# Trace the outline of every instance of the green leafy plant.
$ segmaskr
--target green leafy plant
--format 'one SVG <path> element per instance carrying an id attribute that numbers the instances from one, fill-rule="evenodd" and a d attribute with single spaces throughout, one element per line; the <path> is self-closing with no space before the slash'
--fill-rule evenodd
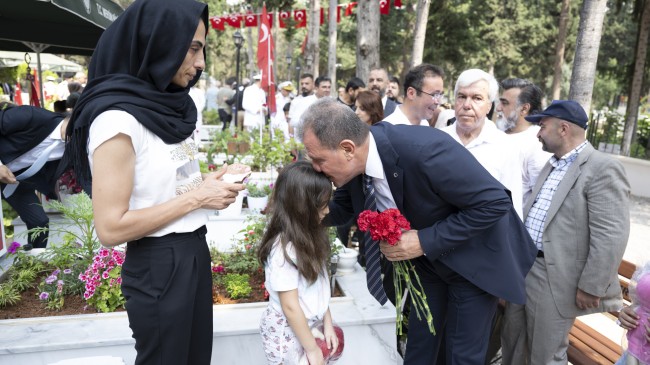
<path id="1" fill-rule="evenodd" d="M 17 304 L 21 300 L 20 291 L 18 290 L 9 283 L 2 283 L 0 286 L 0 308 L 4 308 L 4 307 Z"/>
<path id="2" fill-rule="evenodd" d="M 272 191 L 273 183 L 269 184 L 258 182 L 253 182 L 247 183 L 245 185 L 249 197 L 260 197 L 269 196 Z"/>
<path id="3" fill-rule="evenodd" d="M 293 140 L 286 141 L 282 132 L 278 129 L 274 130 L 272 138 L 269 128 L 265 127 L 262 134 L 262 140 L 260 144 L 259 138 L 255 138 L 251 146 L 249 153 L 252 158 L 252 169 L 259 171 L 266 171 L 271 167 L 281 167 L 293 161 L 294 161 L 294 154 L 301 146 Z M 253 135 L 260 135 L 258 129 Z"/>
<path id="4" fill-rule="evenodd" d="M 229 295 L 233 299 L 237 299 L 241 298 L 248 297 L 252 291 L 249 281 L 251 277 L 247 274 L 233 274 L 226 274 L 224 280 L 224 284 Z"/>

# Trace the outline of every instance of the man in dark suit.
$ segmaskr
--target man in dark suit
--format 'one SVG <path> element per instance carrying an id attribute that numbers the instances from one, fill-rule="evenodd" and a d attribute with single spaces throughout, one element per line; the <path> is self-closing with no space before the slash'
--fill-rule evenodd
<path id="1" fill-rule="evenodd" d="M 58 165 L 64 151 L 64 142 L 63 137 L 68 119 L 58 113 L 54 113 L 38 107 L 28 106 L 17 106 L 7 103 L 0 106 L 0 190 L 2 190 L 2 197 L 18 214 L 25 223 L 28 229 L 49 226 L 49 220 L 36 193 L 38 191 L 50 198 L 56 198 L 55 187 L 57 178 L 56 174 Z M 48 235 L 44 233 L 36 237 L 28 236 L 28 244 L 23 247 L 28 250 L 33 247 L 40 248 L 46 247 Z"/>
<path id="2" fill-rule="evenodd" d="M 348 108 L 332 100 L 317 101 L 304 113 L 303 142 L 315 169 L 326 174 L 337 188 L 329 207 L 330 211 L 325 223 L 336 225 L 356 217 L 364 208 L 363 174 L 372 177 L 378 210 L 398 208 L 410 222 L 412 229 L 404 233 L 396 246 L 380 245 L 382 252 L 389 261 L 410 260 L 414 264 L 427 296 L 437 335 L 430 334 L 426 323 L 411 311 L 404 364 L 434 364 L 443 338 L 446 344 L 444 350 L 448 364 L 483 364 L 487 347 L 491 322 L 499 297 L 518 303 L 525 302 L 524 279 L 534 260 L 537 251 L 515 211 L 508 191 L 485 170 L 466 149 L 443 132 L 424 126 L 395 126 L 382 122 L 369 128 Z"/>
<path id="3" fill-rule="evenodd" d="M 398 103 L 391 99 L 387 97 L 386 92 L 389 85 L 389 78 L 386 70 L 382 68 L 377 68 L 370 70 L 367 86 L 368 86 L 368 90 L 372 91 L 378 94 L 382 99 L 382 104 L 384 107 L 384 118 L 387 117 L 393 113 L 398 104 Z"/>

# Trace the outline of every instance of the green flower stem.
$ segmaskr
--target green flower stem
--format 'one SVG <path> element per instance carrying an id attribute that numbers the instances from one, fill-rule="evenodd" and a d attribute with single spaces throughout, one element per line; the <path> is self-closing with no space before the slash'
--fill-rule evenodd
<path id="1" fill-rule="evenodd" d="M 411 262 L 407 261 L 393 261 L 394 269 L 393 279 L 396 290 L 397 331 L 398 336 L 402 334 L 402 325 L 403 315 L 401 307 L 402 295 L 403 291 L 402 282 L 406 284 L 406 288 L 411 294 L 411 307 L 414 308 L 418 319 L 422 319 L 424 317 L 431 333 L 435 335 L 436 333 L 433 323 L 433 318 L 429 308 L 425 292 L 415 268 Z M 414 280 L 410 279 L 413 275 Z"/>

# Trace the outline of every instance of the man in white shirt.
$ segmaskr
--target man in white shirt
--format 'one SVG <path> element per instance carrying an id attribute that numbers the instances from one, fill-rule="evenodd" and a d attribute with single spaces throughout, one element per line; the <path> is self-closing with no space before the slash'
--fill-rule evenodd
<path id="1" fill-rule="evenodd" d="M 461 72 L 455 86 L 455 108 L 456 122 L 452 125 L 442 129 L 469 150 L 487 171 L 510 191 L 514 207 L 521 220 L 523 215 L 522 192 L 522 181 L 518 153 L 508 141 L 505 134 L 497 129 L 494 123 L 489 120 L 487 116 L 493 102 L 498 96 L 499 85 L 493 76 L 479 69 L 472 69 Z"/>
<path id="2" fill-rule="evenodd" d="M 286 140 L 290 139 L 289 134 L 289 130 L 288 126 L 287 119 L 283 110 L 285 105 L 291 102 L 291 93 L 293 90 L 293 84 L 289 81 L 284 81 L 278 85 L 279 92 L 275 94 L 276 102 L 276 113 L 271 115 L 271 125 L 273 132 L 277 129 L 281 130 Z"/>
<path id="3" fill-rule="evenodd" d="M 513 78 L 501 81 L 501 86 L 503 90 L 496 108 L 498 117 L 496 126 L 502 126 L 509 140 L 518 149 L 522 168 L 522 180 L 523 204 L 525 205 L 534 187 L 541 170 L 551 157 L 551 153 L 543 151 L 542 146 L 537 137 L 540 127 L 525 120 L 525 116 L 537 114 L 542 111 L 542 103 L 543 93 L 541 89 L 528 80 Z"/>
<path id="4" fill-rule="evenodd" d="M 432 118 L 434 112 L 437 108 L 442 96 L 444 81 L 444 71 L 438 66 L 427 64 L 422 64 L 415 67 L 408 72 L 405 78 L 404 88 L 405 92 L 404 100 L 403 104 L 397 106 L 392 114 L 384 117 L 384 121 L 394 124 L 401 124 L 429 126 L 428 120 Z"/>
<path id="5" fill-rule="evenodd" d="M 18 214 L 25 223 L 28 229 L 49 226 L 49 220 L 35 191 L 39 191 L 49 198 L 57 198 L 55 189 L 57 169 L 65 147 L 63 136 L 69 119 L 59 114 L 41 108 L 30 106 L 14 106 L 9 103 L 0 103 L 0 189 L 2 193 L 2 197 Z M 40 248 L 45 248 L 47 244 L 48 234 L 44 233 L 36 237 L 28 236 L 28 244 L 23 247 L 26 251 L 33 247 Z"/>
<path id="6" fill-rule="evenodd" d="M 252 85 L 244 89 L 243 95 L 242 106 L 245 112 L 244 117 L 244 127 L 250 131 L 256 128 L 261 128 L 265 125 L 265 121 L 267 113 L 266 92 L 260 87 L 261 79 L 261 74 L 257 74 L 253 78 L 254 81 Z"/>
<path id="7" fill-rule="evenodd" d="M 315 89 L 314 93 L 318 99 L 325 97 L 330 97 L 331 89 L 331 79 L 327 76 L 320 76 L 316 79 L 315 84 Z"/>
<path id="8" fill-rule="evenodd" d="M 289 114 L 289 132 L 290 136 L 296 138 L 296 141 L 301 142 L 296 132 L 297 129 L 301 127 L 302 123 L 302 115 L 311 104 L 317 100 L 317 96 L 313 95 L 314 83 L 313 75 L 306 73 L 300 76 L 300 85 L 301 95 L 298 96 L 291 102 Z"/>
<path id="9" fill-rule="evenodd" d="M 381 68 L 375 68 L 370 71 L 368 78 L 367 86 L 368 90 L 372 91 L 378 94 L 382 99 L 382 104 L 384 107 L 384 117 L 388 116 L 394 112 L 397 105 L 397 103 L 391 99 L 387 97 L 386 92 L 389 85 L 389 80 L 388 75 L 385 69 Z"/>

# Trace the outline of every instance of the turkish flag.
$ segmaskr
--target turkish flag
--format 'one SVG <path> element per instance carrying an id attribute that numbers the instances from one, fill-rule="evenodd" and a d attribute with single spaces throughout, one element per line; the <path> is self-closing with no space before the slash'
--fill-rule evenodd
<path id="1" fill-rule="evenodd" d="M 222 18 L 226 23 L 232 27 L 239 28 L 241 27 L 242 16 L 240 15 L 230 15 Z"/>
<path id="2" fill-rule="evenodd" d="M 244 22 L 246 27 L 255 27 L 258 25 L 257 18 L 257 14 L 247 13 L 244 18 Z"/>
<path id="3" fill-rule="evenodd" d="M 273 24 L 273 17 L 274 19 L 273 13 L 269 13 L 271 14 L 267 14 L 266 18 L 267 18 L 269 26 L 272 30 Z M 260 22 L 262 21 L 260 18 Z M 264 15 L 259 15 L 262 16 Z"/>
<path id="4" fill-rule="evenodd" d="M 353 14 L 353 10 L 354 8 L 357 4 L 357 2 L 352 2 L 347 4 L 345 12 L 345 16 L 350 16 Z"/>
<path id="5" fill-rule="evenodd" d="M 14 103 L 17 105 L 23 105 L 22 96 L 22 92 L 21 88 L 20 83 L 16 83 L 16 85 L 14 95 Z"/>
<path id="6" fill-rule="evenodd" d="M 325 20 L 324 19 L 324 9 L 322 8 L 320 8 L 320 25 L 323 25 Z"/>
<path id="7" fill-rule="evenodd" d="M 225 25 L 221 17 L 219 17 L 213 16 L 215 17 L 210 17 L 209 20 L 211 24 L 212 28 L 220 31 L 224 31 L 225 29 Z"/>
<path id="8" fill-rule="evenodd" d="M 394 0 L 394 7 L 397 8 L 401 8 L 402 6 L 402 1 L 400 0 Z"/>
<path id="9" fill-rule="evenodd" d="M 296 23 L 295 28 L 301 28 L 306 27 L 307 21 L 307 17 L 305 8 L 301 10 L 296 10 L 293 12 L 293 16 Z"/>
<path id="10" fill-rule="evenodd" d="M 261 82 L 260 87 L 267 92 L 267 103 L 269 110 L 269 114 L 272 115 L 276 113 L 275 90 L 275 84 L 273 72 L 273 63 L 274 59 L 273 40 L 270 25 L 268 21 L 266 6 L 263 4 L 262 20 L 258 34 L 257 64 L 261 72 Z"/>
<path id="11" fill-rule="evenodd" d="M 380 0 L 380 13 L 383 15 L 388 15 L 390 10 L 390 0 Z"/>
<path id="12" fill-rule="evenodd" d="M 39 83 L 38 78 L 35 70 L 34 69 L 33 74 L 33 78 L 31 81 L 30 103 L 31 107 L 32 106 L 40 107 L 39 92 Z"/>
<path id="13" fill-rule="evenodd" d="M 286 25 L 285 20 L 290 18 L 291 16 L 291 12 L 289 11 L 280 11 L 279 14 L 279 27 L 282 28 L 286 28 Z"/>

